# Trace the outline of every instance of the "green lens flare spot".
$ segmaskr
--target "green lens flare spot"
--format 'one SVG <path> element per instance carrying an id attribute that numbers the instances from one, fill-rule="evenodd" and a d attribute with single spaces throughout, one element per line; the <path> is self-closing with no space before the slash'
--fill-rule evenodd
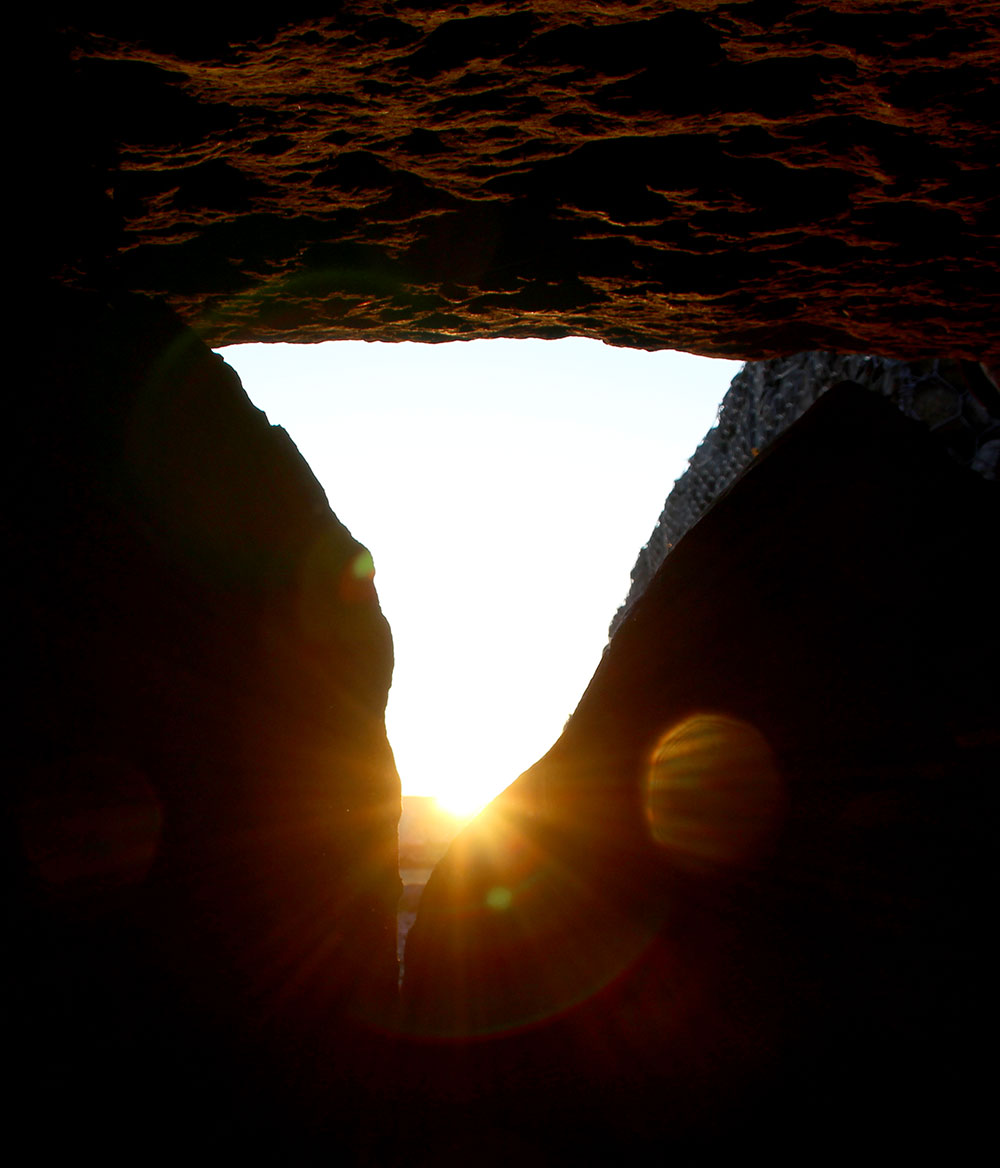
<path id="1" fill-rule="evenodd" d="M 513 899 L 513 895 L 509 888 L 501 886 L 495 886 L 489 890 L 485 898 L 485 902 L 487 906 L 495 911 L 506 911 L 510 906 Z"/>
<path id="2" fill-rule="evenodd" d="M 365 579 L 371 579 L 374 575 L 375 571 L 373 559 L 369 551 L 363 550 L 356 555 L 351 563 L 350 568 L 351 575 L 355 578 L 360 580 Z"/>

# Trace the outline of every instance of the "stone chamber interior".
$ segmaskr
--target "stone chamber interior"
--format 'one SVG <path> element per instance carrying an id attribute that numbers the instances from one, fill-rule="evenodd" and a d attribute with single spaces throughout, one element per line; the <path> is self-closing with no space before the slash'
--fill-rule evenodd
<path id="1" fill-rule="evenodd" d="M 432 876 L 409 942 L 400 998 L 394 941 L 399 783 L 382 723 L 393 649 L 359 545 L 343 528 L 295 447 L 263 419 L 210 346 L 241 341 L 589 336 L 617 344 L 756 359 L 819 351 L 949 363 L 983 409 L 995 411 L 998 5 L 789 0 L 646 2 L 350 0 L 334 15 L 137 11 L 105 19 L 28 21 L 20 42 L 34 85 L 18 114 L 17 229 L 27 248 L 15 345 L 28 355 L 9 392 L 7 529 L 13 758 L 5 788 L 12 1114 L 40 1156 L 98 1148 L 113 1161 L 201 1151 L 333 1158 L 347 1164 L 554 1164 L 654 1156 L 693 1164 L 749 1153 L 776 1161 L 971 1154 L 988 1128 L 991 1099 L 980 1063 L 990 1006 L 990 795 L 998 770 L 995 484 L 959 465 L 925 429 L 846 375 L 770 445 L 644 578 L 562 737 L 453 847 Z"/>

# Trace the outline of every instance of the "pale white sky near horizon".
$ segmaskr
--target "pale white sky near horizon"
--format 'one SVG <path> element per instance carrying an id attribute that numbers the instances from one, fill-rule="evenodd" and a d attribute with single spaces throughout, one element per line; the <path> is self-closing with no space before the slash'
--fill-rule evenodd
<path id="1" fill-rule="evenodd" d="M 551 747 L 594 673 L 606 641 L 608 624 L 628 590 L 630 569 L 658 518 L 664 499 L 709 427 L 739 364 L 667 351 L 648 353 L 575 338 L 559 341 L 485 340 L 434 345 L 341 342 L 318 345 L 242 345 L 219 350 L 237 371 L 252 402 L 290 434 L 326 491 L 332 510 L 373 555 L 380 603 L 394 633 L 395 667 L 386 720 L 405 794 L 437 795 L 443 802 L 481 804 L 503 789 Z"/>

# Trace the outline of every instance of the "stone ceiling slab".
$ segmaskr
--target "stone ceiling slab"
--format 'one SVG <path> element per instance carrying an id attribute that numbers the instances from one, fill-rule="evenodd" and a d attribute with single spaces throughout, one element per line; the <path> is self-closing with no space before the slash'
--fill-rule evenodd
<path id="1" fill-rule="evenodd" d="M 989 358 L 998 346 L 982 325 L 993 316 L 997 282 L 995 64 L 1000 55 L 999 5 L 790 0 L 577 3 L 571 0 L 446 4 L 352 0 L 336 17 L 206 17 L 198 27 L 179 15 L 144 13 L 61 26 L 49 67 L 62 103 L 51 134 L 52 201 L 73 211 L 57 228 L 60 278 L 144 292 L 170 304 L 211 343 L 584 335 L 630 345 L 749 357 L 813 348 Z"/>

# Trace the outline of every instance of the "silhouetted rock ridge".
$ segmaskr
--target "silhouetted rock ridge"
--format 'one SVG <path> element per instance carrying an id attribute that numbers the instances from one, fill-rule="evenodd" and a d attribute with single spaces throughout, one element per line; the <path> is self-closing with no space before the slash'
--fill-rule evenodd
<path id="1" fill-rule="evenodd" d="M 950 360 L 934 360 L 912 363 L 878 357 L 821 353 L 805 353 L 748 364 L 737 374 L 720 406 L 717 422 L 691 457 L 688 470 L 676 481 L 647 544 L 642 548 L 632 571 L 629 594 L 612 621 L 609 632 L 612 636 L 670 551 L 721 495 L 789 425 L 800 417 L 831 387 L 845 380 L 863 386 L 891 401 L 902 413 L 926 425 L 958 463 L 993 481 L 1000 471 L 1000 391 L 984 366 Z"/>

